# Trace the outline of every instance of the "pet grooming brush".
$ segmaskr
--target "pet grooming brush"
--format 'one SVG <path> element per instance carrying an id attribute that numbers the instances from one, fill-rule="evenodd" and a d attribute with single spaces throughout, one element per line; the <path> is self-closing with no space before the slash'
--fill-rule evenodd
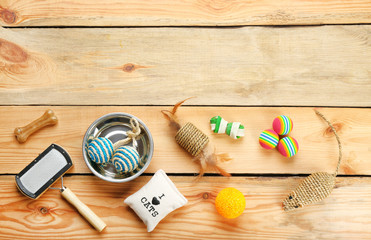
<path id="1" fill-rule="evenodd" d="M 63 175 L 71 168 L 73 164 L 69 155 L 63 148 L 55 144 L 52 144 L 34 160 L 19 173 L 15 178 L 18 189 L 26 196 L 32 199 L 37 199 L 55 183 L 58 179 L 62 178 L 62 188 L 51 188 L 54 189 L 58 189 L 61 191 L 61 195 L 79 211 L 81 215 L 83 215 L 96 230 L 101 231 L 107 226 L 93 211 L 78 199 L 72 191 L 63 185 Z"/>

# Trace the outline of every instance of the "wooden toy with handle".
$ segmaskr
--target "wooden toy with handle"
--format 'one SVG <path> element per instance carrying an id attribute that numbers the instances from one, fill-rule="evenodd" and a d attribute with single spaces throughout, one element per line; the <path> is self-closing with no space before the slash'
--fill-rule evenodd
<path id="1" fill-rule="evenodd" d="M 79 212 L 94 228 L 100 232 L 106 227 L 106 224 L 87 206 L 79 200 L 79 199 L 69 188 L 63 187 L 61 190 L 61 195 L 71 204 L 76 208 Z"/>
<path id="2" fill-rule="evenodd" d="M 30 135 L 44 127 L 50 125 L 55 125 L 58 121 L 57 117 L 53 111 L 49 109 L 39 118 L 35 120 L 27 125 L 23 127 L 19 127 L 15 128 L 14 133 L 19 143 L 21 143 L 25 142 Z"/>

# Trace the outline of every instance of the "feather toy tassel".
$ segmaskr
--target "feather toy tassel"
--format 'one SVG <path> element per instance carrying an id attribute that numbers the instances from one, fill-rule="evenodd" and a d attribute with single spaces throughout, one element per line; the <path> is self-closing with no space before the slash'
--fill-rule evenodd
<path id="1" fill-rule="evenodd" d="M 215 148 L 214 150 L 209 142 L 208 137 L 191 123 L 181 124 L 176 114 L 179 107 L 186 101 L 191 98 L 189 98 L 175 104 L 172 111 L 166 110 L 161 111 L 165 117 L 169 122 L 171 127 L 177 131 L 175 138 L 178 144 L 181 146 L 194 157 L 194 161 L 198 164 L 200 169 L 198 177 L 202 177 L 206 170 L 211 170 L 219 173 L 224 176 L 231 176 L 229 173 L 219 166 L 218 162 L 228 161 L 232 159 L 225 153 L 216 153 Z"/>

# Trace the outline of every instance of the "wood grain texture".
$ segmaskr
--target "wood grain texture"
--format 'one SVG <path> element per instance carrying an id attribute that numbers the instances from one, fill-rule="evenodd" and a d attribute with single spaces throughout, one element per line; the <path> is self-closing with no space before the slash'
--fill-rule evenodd
<path id="1" fill-rule="evenodd" d="M 107 228 L 100 234 L 96 231 L 81 217 L 77 211 L 62 198 L 57 190 L 48 190 L 38 201 L 28 199 L 18 192 L 13 181 L 14 176 L 0 176 L 0 238 L 5 239 L 67 239 L 203 239 L 353 239 L 369 239 L 371 219 L 369 212 L 369 207 L 371 203 L 371 182 L 369 178 L 338 178 L 334 192 L 326 199 L 320 203 L 287 213 L 282 210 L 282 201 L 288 194 L 303 178 L 251 178 L 235 177 L 230 179 L 222 177 L 205 177 L 199 182 L 194 182 L 192 177 L 170 177 L 180 191 L 188 200 L 188 204 L 172 213 L 162 220 L 152 233 L 147 233 L 144 225 L 132 210 L 123 202 L 125 198 L 138 190 L 147 183 L 150 177 L 141 177 L 129 183 L 121 184 L 108 183 L 91 176 L 74 176 L 65 178 L 64 183 L 86 204 L 107 223 Z M 226 187 L 234 187 L 238 189 L 245 195 L 246 203 L 246 209 L 240 217 L 232 220 L 224 219 L 216 213 L 214 203 L 217 192 Z"/>
<path id="2" fill-rule="evenodd" d="M 198 96 L 191 104 L 206 105 L 333 106 L 371 106 L 371 47 L 370 38 L 371 26 L 335 26 L 279 28 L 263 27 L 250 27 L 221 29 L 203 28 L 140 28 L 70 29 L 16 29 L 12 30 L 0 28 L 0 104 L 5 104 L 112 105 L 168 105 L 191 96 Z"/>
<path id="3" fill-rule="evenodd" d="M 12 1 L 8 0 L 1 0 L 0 5 L 0 23 L 5 26 L 136 26 L 219 26 L 242 25 L 263 25 L 332 24 L 371 23 L 371 5 L 369 0 L 343 1 L 332 0 L 322 1 L 318 0 L 312 1 L 289 0 L 285 1 L 266 0 L 262 1 L 256 0 L 234 0 L 230 1 L 212 0 L 159 0 L 155 1 L 137 0 L 124 1 L 120 0 L 95 1 L 73 0 L 49 0 L 45 1 L 27 0 Z"/>
<path id="4" fill-rule="evenodd" d="M 335 172 L 338 156 L 338 148 L 335 138 L 327 124 L 316 115 L 312 108 L 263 108 L 247 107 L 243 108 L 225 107 L 181 107 L 178 115 L 183 122 L 191 121 L 210 137 L 211 142 L 216 148 L 218 152 L 229 152 L 233 160 L 222 165 L 232 173 L 290 173 L 295 174 L 322 171 Z M 147 172 L 152 173 L 161 168 L 170 173 L 198 173 L 198 168 L 189 155 L 178 146 L 174 139 L 175 133 L 169 126 L 167 121 L 162 115 L 160 111 L 171 107 L 121 107 L 103 106 L 99 107 L 87 106 L 66 107 L 56 106 L 52 107 L 59 120 L 57 125 L 45 128 L 32 135 L 25 144 L 20 144 L 16 141 L 13 131 L 15 127 L 28 122 L 41 114 L 51 106 L 41 107 L 32 106 L 28 107 L 0 107 L 0 146 L 0 173 L 18 173 L 30 162 L 52 143 L 58 144 L 65 148 L 71 156 L 75 167 L 69 171 L 73 173 L 89 173 L 82 156 L 82 142 L 85 132 L 93 121 L 107 113 L 116 112 L 126 112 L 138 117 L 146 123 L 154 138 L 154 156 Z M 371 109 L 324 108 L 320 110 L 335 126 L 343 144 L 343 159 L 340 169 L 340 174 L 371 174 L 370 160 L 371 154 L 371 149 L 369 145 L 371 128 Z M 299 143 L 300 148 L 299 152 L 295 157 L 288 159 L 283 157 L 275 150 L 270 151 L 261 148 L 258 142 L 258 137 L 262 131 L 271 127 L 274 118 L 281 114 L 285 114 L 291 117 L 294 123 L 294 128 L 290 136 L 294 137 Z M 245 138 L 234 140 L 227 136 L 214 134 L 210 131 L 209 119 L 217 114 L 229 121 L 240 121 L 245 127 Z"/>

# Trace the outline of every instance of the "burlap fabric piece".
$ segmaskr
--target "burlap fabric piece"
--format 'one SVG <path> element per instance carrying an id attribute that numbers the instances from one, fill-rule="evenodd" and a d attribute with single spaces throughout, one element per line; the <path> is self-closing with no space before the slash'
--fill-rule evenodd
<path id="1" fill-rule="evenodd" d="M 207 135 L 206 135 L 195 126 L 191 123 L 189 122 L 179 129 L 175 137 L 176 142 L 183 148 L 193 156 L 197 156 L 205 147 L 209 141 L 209 139 Z"/>

